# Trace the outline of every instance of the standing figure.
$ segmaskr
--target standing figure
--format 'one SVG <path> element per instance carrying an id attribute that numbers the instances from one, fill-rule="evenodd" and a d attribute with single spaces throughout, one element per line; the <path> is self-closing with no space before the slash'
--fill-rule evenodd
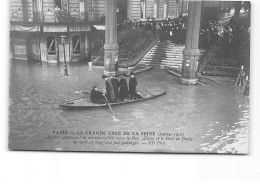
<path id="1" fill-rule="evenodd" d="M 119 80 L 113 77 L 110 77 L 110 80 L 113 87 L 115 98 L 116 101 L 120 100 L 119 99 L 119 91 L 118 93 L 119 85 Z"/>
<path id="2" fill-rule="evenodd" d="M 120 80 L 120 84 L 119 82 L 120 89 L 119 94 L 121 101 L 124 101 L 126 97 L 127 99 L 128 95 L 128 87 L 126 77 L 128 76 L 125 74 L 124 73 L 121 79 Z"/>
<path id="3" fill-rule="evenodd" d="M 59 22 L 59 17 L 60 9 L 57 5 L 54 10 L 55 21 L 58 22 Z"/>
<path id="4" fill-rule="evenodd" d="M 240 93 L 242 90 L 244 85 L 245 75 L 246 75 L 245 72 L 244 67 L 242 64 L 240 71 L 239 72 L 239 76 L 238 74 L 237 80 L 235 86 L 236 84 L 236 88 L 239 90 Z"/>
<path id="5" fill-rule="evenodd" d="M 135 77 L 133 72 L 130 73 L 129 88 L 129 92 L 130 98 L 136 100 L 136 92 L 137 94 L 136 89 L 137 85 L 137 81 L 136 77 Z"/>
<path id="6" fill-rule="evenodd" d="M 108 101 L 111 102 L 115 102 L 115 96 L 112 84 L 109 78 L 107 77 L 109 76 L 103 75 L 102 78 L 103 79 L 105 80 L 106 92 L 106 94 L 105 94 L 107 98 Z"/>
<path id="7" fill-rule="evenodd" d="M 245 96 L 249 96 L 249 92 L 250 86 L 249 76 L 246 76 L 246 81 L 244 93 Z"/>

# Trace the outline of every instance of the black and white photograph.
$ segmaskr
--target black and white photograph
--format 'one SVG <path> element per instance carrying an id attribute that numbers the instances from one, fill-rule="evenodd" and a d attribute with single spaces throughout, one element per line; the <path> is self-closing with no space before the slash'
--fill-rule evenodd
<path id="1" fill-rule="evenodd" d="M 249 154 L 250 100 L 250 56 L 251 2 L 247 1 L 139 0 L 9 0 L 9 46 L 9 85 L 8 146 L 10 150 L 42 151 L 152 153 L 238 154 L 243 155 Z"/>

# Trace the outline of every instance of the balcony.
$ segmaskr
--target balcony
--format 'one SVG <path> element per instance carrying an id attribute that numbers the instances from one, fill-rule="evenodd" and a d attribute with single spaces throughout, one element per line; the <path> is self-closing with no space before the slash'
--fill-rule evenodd
<path id="1" fill-rule="evenodd" d="M 22 17 L 10 17 L 10 22 L 15 25 L 29 25 L 48 24 L 56 24 L 60 25 L 69 24 L 87 24 L 85 23 L 94 24 L 104 24 L 105 22 L 105 16 L 103 15 L 92 15 L 88 12 L 80 13 L 77 15 L 72 16 L 70 12 L 61 10 L 59 11 L 50 11 L 34 12 L 32 16 L 25 19 L 21 16 Z"/>
<path id="2" fill-rule="evenodd" d="M 64 11 L 60 10 L 62 11 L 56 12 L 54 12 L 55 22 L 58 23 L 71 23 L 76 22 L 76 18 L 71 16 L 69 13 L 70 12 Z"/>

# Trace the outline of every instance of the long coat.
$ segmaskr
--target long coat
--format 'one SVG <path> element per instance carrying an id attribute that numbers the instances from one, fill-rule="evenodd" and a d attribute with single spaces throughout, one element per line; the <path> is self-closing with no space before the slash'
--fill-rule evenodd
<path id="1" fill-rule="evenodd" d="M 90 99 L 91 97 L 91 102 L 94 103 L 98 104 L 102 104 L 106 103 L 106 102 L 103 95 L 101 94 L 103 93 L 94 89 L 92 89 L 91 92 Z"/>
<path id="2" fill-rule="evenodd" d="M 120 89 L 119 94 L 121 98 L 127 98 L 128 96 L 128 91 L 127 80 L 125 78 L 121 78 L 120 80 L 119 87 L 120 85 Z"/>
<path id="3" fill-rule="evenodd" d="M 113 87 L 115 98 L 116 99 L 120 98 L 119 97 L 118 88 L 119 90 L 119 83 L 118 79 L 114 78 L 111 78 L 110 80 Z"/>
<path id="4" fill-rule="evenodd" d="M 130 77 L 129 84 L 129 92 L 130 96 L 134 96 L 136 93 L 137 81 L 136 77 L 132 77 L 134 78 Z"/>
<path id="5" fill-rule="evenodd" d="M 108 80 L 110 79 L 106 80 L 105 84 L 106 88 L 106 97 L 107 97 L 109 102 L 113 102 L 115 100 L 115 96 L 112 84 L 110 80 Z"/>

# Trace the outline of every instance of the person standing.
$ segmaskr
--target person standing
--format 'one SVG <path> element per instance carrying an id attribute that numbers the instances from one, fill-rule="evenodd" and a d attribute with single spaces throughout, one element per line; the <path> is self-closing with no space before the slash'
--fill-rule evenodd
<path id="1" fill-rule="evenodd" d="M 128 87 L 126 77 L 128 76 L 125 74 L 123 74 L 122 79 L 121 77 L 119 85 L 120 87 L 119 94 L 121 101 L 124 101 L 126 97 L 127 99 L 128 95 Z"/>
<path id="2" fill-rule="evenodd" d="M 245 87 L 244 94 L 245 96 L 249 96 L 249 92 L 250 86 L 249 76 L 246 76 L 246 79 L 245 84 L 246 82 Z"/>
<path id="3" fill-rule="evenodd" d="M 239 73 L 238 77 L 237 78 L 236 84 L 235 84 L 239 91 L 240 93 L 242 91 L 244 84 L 245 76 L 246 74 L 245 73 L 244 66 L 242 65 L 240 70 Z"/>
<path id="4" fill-rule="evenodd" d="M 115 102 L 115 96 L 113 87 L 111 82 L 109 78 L 107 77 L 109 76 L 103 75 L 102 78 L 103 79 L 105 80 L 106 92 L 106 94 L 105 94 L 107 98 L 108 101 L 111 102 Z"/>
<path id="5" fill-rule="evenodd" d="M 57 5 L 54 10 L 55 21 L 58 22 L 59 22 L 59 19 L 60 9 Z"/>
<path id="6" fill-rule="evenodd" d="M 137 81 L 136 77 L 135 77 L 133 72 L 130 73 L 129 88 L 129 92 L 130 98 L 136 100 L 136 93 Z"/>
<path id="7" fill-rule="evenodd" d="M 110 77 L 110 80 L 113 87 L 115 98 L 116 101 L 120 100 L 119 99 L 119 95 L 118 91 L 119 87 L 119 80 L 113 77 Z"/>

